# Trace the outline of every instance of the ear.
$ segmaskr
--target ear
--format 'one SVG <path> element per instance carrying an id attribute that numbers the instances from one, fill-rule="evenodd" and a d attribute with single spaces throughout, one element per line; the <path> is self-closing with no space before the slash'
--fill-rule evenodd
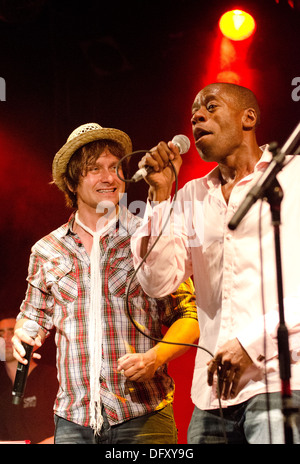
<path id="1" fill-rule="evenodd" d="M 244 110 L 244 112 L 242 118 L 243 129 L 248 131 L 249 130 L 255 129 L 257 122 L 257 114 L 254 108 L 248 108 Z"/>
<path id="2" fill-rule="evenodd" d="M 76 194 L 76 190 L 72 187 L 68 181 L 66 179 L 66 184 L 68 188 L 70 191 L 71 192 L 74 194 Z"/>

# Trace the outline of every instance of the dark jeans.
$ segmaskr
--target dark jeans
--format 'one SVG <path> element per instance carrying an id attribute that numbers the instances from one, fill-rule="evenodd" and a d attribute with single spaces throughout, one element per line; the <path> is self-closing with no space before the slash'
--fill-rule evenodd
<path id="1" fill-rule="evenodd" d="M 104 422 L 100 434 L 95 436 L 93 430 L 89 427 L 85 427 L 69 421 L 55 415 L 55 444 L 177 444 L 177 432 L 172 405 L 168 405 L 161 410 L 153 412 L 153 413 L 135 418 L 113 426 L 109 425 L 106 414 L 102 411 Z"/>
<path id="2" fill-rule="evenodd" d="M 219 410 L 203 411 L 195 407 L 189 427 L 188 434 L 188 444 L 219 444 L 224 443 L 224 428 L 226 432 L 227 442 L 230 444 L 270 444 L 285 444 L 285 439 L 283 421 L 281 393 L 269 393 L 269 405 L 267 408 L 267 399 L 265 394 L 260 394 L 241 404 L 223 409 L 224 422 L 221 419 Z M 300 418 L 299 413 L 294 416 L 293 437 L 294 443 L 300 443 Z M 293 406 L 300 408 L 300 391 L 293 391 Z M 271 439 L 270 441 L 269 424 L 271 428 Z"/>

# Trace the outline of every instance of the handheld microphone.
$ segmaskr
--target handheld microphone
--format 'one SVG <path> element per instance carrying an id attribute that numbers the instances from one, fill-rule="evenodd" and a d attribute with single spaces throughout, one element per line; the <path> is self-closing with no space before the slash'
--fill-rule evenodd
<path id="1" fill-rule="evenodd" d="M 187 136 L 183 135 L 177 135 L 172 139 L 172 143 L 173 143 L 178 147 L 180 155 L 185 153 L 189 151 L 190 146 L 190 141 Z M 144 167 L 138 170 L 133 176 L 131 180 L 134 182 L 138 182 L 139 181 L 145 177 L 151 172 L 153 171 L 153 168 L 149 166 L 144 166 Z"/>
<path id="2" fill-rule="evenodd" d="M 26 385 L 28 374 L 31 355 L 33 350 L 33 346 L 23 342 L 23 345 L 26 352 L 25 354 L 25 358 L 29 362 L 25 365 L 19 362 L 18 363 L 14 384 L 12 392 L 12 403 L 16 405 L 20 404 L 23 397 Z M 27 333 L 30 337 L 35 338 L 37 334 L 39 329 L 39 325 L 34 321 L 29 320 L 24 323 L 23 328 Z"/>

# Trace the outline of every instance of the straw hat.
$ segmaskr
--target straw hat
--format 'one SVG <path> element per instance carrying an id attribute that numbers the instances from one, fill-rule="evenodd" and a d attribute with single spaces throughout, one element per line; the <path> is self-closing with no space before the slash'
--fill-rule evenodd
<path id="1" fill-rule="evenodd" d="M 96 123 L 88 123 L 78 127 L 72 132 L 63 146 L 56 154 L 53 161 L 52 171 L 53 180 L 60 190 L 65 190 L 64 176 L 69 162 L 73 154 L 81 147 L 93 141 L 107 139 L 117 142 L 124 150 L 126 155 L 127 154 L 132 152 L 132 144 L 131 140 L 127 134 L 117 129 L 109 128 L 104 128 Z"/>

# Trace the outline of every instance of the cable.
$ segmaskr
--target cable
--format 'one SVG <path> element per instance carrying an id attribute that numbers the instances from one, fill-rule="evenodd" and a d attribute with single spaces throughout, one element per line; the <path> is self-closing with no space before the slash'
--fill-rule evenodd
<path id="1" fill-rule="evenodd" d="M 138 266 L 130 280 L 126 294 L 126 308 L 127 314 L 131 322 L 139 333 L 156 342 L 161 343 L 199 348 L 205 351 L 213 358 L 215 356 L 208 350 L 201 346 L 193 344 L 187 344 L 176 342 L 164 341 L 151 336 L 143 332 L 138 326 L 130 313 L 129 304 L 129 291 L 133 280 L 160 238 L 173 212 L 173 206 L 177 196 L 178 188 L 178 179 L 175 167 L 170 159 L 170 163 L 174 171 L 176 187 L 175 192 L 171 206 L 170 213 L 165 223 L 164 224 L 160 233 L 150 248 L 147 252 L 139 266 Z M 266 397 L 268 417 L 269 435 L 270 443 L 272 443 L 272 436 L 270 416 L 270 405 L 268 388 L 268 384 L 266 364 L 266 329 L 265 314 L 264 291 L 263 261 L 262 238 L 262 207 L 261 205 L 259 219 L 259 245 L 261 268 L 261 292 L 264 326 L 264 337 L 265 373 L 266 393 Z M 219 403 L 220 417 L 222 422 L 223 432 L 225 443 L 227 443 L 226 431 L 225 431 L 223 411 L 221 403 L 219 383 L 219 373 L 217 369 L 217 395 Z M 133 182 L 135 181 L 122 179 L 118 172 L 119 164 L 127 157 L 135 154 L 146 153 L 150 150 L 140 150 L 127 155 L 120 160 L 117 166 L 116 171 L 119 179 L 125 182 Z M 291 162 L 299 152 L 300 148 L 298 149 L 285 166 Z"/>
<path id="2" fill-rule="evenodd" d="M 129 306 L 129 294 L 131 285 L 138 272 L 159 240 L 170 219 L 173 212 L 178 190 L 178 178 L 176 170 L 172 161 L 169 160 L 173 170 L 175 178 L 175 190 L 169 214 L 159 234 L 143 258 L 141 262 L 134 272 L 129 281 L 125 297 L 126 307 L 126 312 L 129 319 L 137 331 L 147 338 L 158 343 L 165 343 L 165 344 L 182 346 L 193 347 L 204 351 L 214 358 L 214 354 L 204 347 L 199 345 L 179 342 L 175 342 L 158 339 L 149 335 L 142 331 L 132 316 Z M 217 369 L 217 385 L 216 389 L 222 426 L 222 430 L 225 444 L 228 443 L 225 429 L 223 411 L 221 403 L 221 396 L 219 386 L 219 369 Z M 120 159 L 116 166 L 116 173 L 119 179 L 125 182 L 135 182 L 130 179 L 125 179 L 121 177 L 118 171 L 123 160 L 130 156 L 145 153 L 149 153 L 149 150 L 139 150 L 126 155 Z"/>
<path id="3" fill-rule="evenodd" d="M 173 199 L 171 205 L 170 212 L 165 222 L 162 227 L 161 231 L 143 258 L 141 262 L 134 272 L 129 282 L 125 297 L 127 314 L 130 320 L 137 330 L 142 334 L 153 341 L 167 344 L 185 346 L 199 348 L 205 351 L 213 358 L 214 356 L 209 350 L 204 347 L 194 344 L 167 341 L 155 338 L 149 335 L 142 331 L 133 318 L 130 312 L 129 305 L 129 294 L 131 285 L 137 274 L 139 270 L 142 266 L 160 238 L 165 228 L 166 227 L 173 212 L 175 202 L 177 197 L 178 187 L 178 177 L 174 165 L 170 159 L 170 163 L 174 172 L 175 178 L 175 191 Z M 116 167 L 116 172 L 119 179 L 125 182 L 132 182 L 132 179 L 125 179 L 120 176 L 118 170 L 120 165 L 124 159 L 135 154 L 148 153 L 150 150 L 139 150 L 126 155 L 121 159 L 119 161 Z"/>

